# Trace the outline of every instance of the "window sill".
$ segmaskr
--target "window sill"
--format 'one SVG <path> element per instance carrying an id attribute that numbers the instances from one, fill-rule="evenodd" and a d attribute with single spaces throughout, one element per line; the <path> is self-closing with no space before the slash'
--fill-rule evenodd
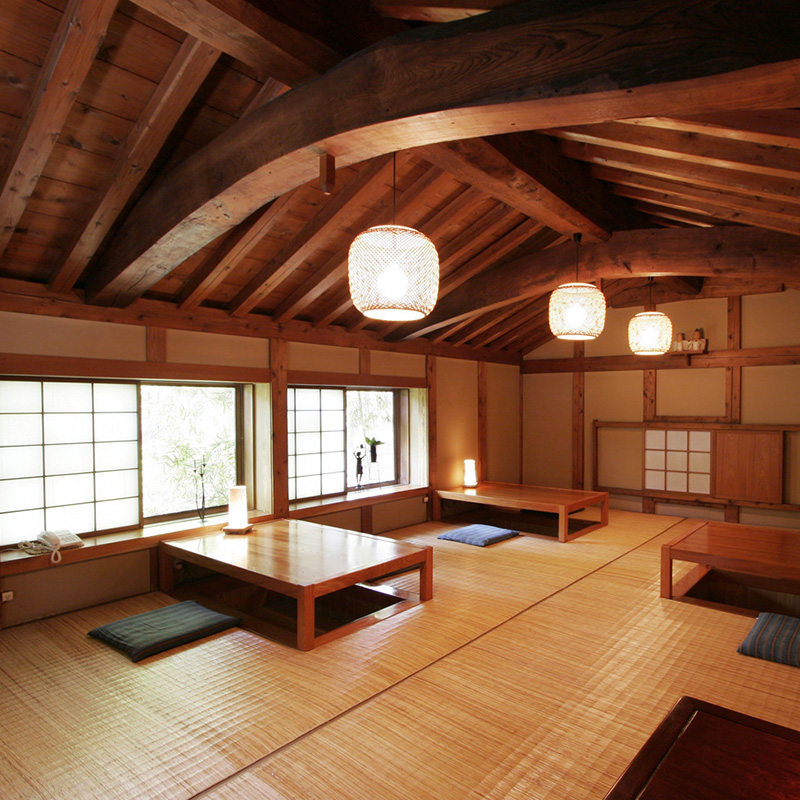
<path id="1" fill-rule="evenodd" d="M 17 549 L 4 550 L 0 552 L 0 572 L 5 576 L 33 571 L 114 555 L 156 548 L 160 541 L 194 535 L 200 535 L 217 532 L 223 528 L 227 522 L 227 513 L 207 516 L 205 524 L 198 524 L 199 520 L 178 520 L 146 526 L 142 528 L 83 537 L 84 547 L 61 550 L 62 561 L 54 565 L 50 560 L 50 554 L 31 555 Z M 263 511 L 251 510 L 249 514 L 250 522 L 257 523 L 273 516 Z"/>
<path id="2" fill-rule="evenodd" d="M 350 491 L 343 495 L 305 501 L 298 501 L 290 504 L 289 517 L 293 519 L 303 519 L 316 516 L 322 513 L 330 513 L 404 499 L 428 495 L 429 489 L 428 485 L 418 485 L 404 484 L 356 490 Z"/>

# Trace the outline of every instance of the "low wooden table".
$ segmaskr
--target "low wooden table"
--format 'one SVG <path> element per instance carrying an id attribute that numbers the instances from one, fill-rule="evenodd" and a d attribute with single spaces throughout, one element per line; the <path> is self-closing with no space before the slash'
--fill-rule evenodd
<path id="1" fill-rule="evenodd" d="M 558 540 L 564 543 L 608 524 L 609 498 L 608 492 L 597 492 L 495 482 L 480 482 L 475 488 L 461 487 L 438 490 L 438 494 L 441 498 L 514 509 L 549 512 L 558 514 Z M 570 534 L 568 527 L 570 513 L 578 510 L 582 510 L 595 505 L 600 507 L 601 519 L 599 523 L 585 527 L 578 533 Z"/>
<path id="2" fill-rule="evenodd" d="M 660 724 L 607 795 L 605 800 L 767 800 L 798 800 L 800 796 L 800 732 L 689 697 L 682 697 Z"/>
<path id="3" fill-rule="evenodd" d="M 297 599 L 296 646 L 302 650 L 307 650 L 364 625 L 363 619 L 317 636 L 315 624 L 315 598 L 403 569 L 418 568 L 420 573 L 420 602 L 432 598 L 432 548 L 399 542 L 386 538 L 321 525 L 306 521 L 280 519 L 256 525 L 251 533 L 241 535 L 220 533 L 160 542 L 160 589 L 168 593 L 174 589 L 173 559 L 178 559 L 293 598 Z M 406 602 L 403 609 L 417 603 Z"/>
<path id="4" fill-rule="evenodd" d="M 800 581 L 800 531 L 720 522 L 699 522 L 695 528 L 661 547 L 661 597 L 668 598 L 682 596 L 713 568 L 733 572 L 764 577 L 774 580 L 776 591 L 787 590 L 786 584 Z M 675 560 L 691 562 L 699 565 L 673 586 L 673 564 Z"/>

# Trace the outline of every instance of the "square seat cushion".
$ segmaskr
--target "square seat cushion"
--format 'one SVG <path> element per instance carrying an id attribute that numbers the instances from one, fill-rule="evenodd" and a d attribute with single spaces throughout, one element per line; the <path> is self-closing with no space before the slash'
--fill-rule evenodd
<path id="1" fill-rule="evenodd" d="M 514 537 L 518 535 L 518 531 L 511 530 L 483 524 L 473 524 L 460 528 L 445 532 L 438 537 L 439 539 L 450 540 L 483 547 Z"/>
<path id="2" fill-rule="evenodd" d="M 746 655 L 795 666 L 800 666 L 800 619 L 779 614 L 763 612 L 759 614 L 755 624 L 739 647 L 738 652 Z"/>
<path id="3" fill-rule="evenodd" d="M 112 622 L 89 631 L 88 635 L 106 643 L 128 655 L 132 661 L 138 661 L 166 650 L 207 636 L 238 624 L 242 619 L 212 611 L 193 601 L 186 601 Z"/>

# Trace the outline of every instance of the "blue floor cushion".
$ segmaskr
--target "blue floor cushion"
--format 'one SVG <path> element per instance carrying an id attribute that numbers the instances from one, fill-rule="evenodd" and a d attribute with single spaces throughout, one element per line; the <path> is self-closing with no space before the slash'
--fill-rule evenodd
<path id="1" fill-rule="evenodd" d="M 88 635 L 119 649 L 135 662 L 166 650 L 207 636 L 238 624 L 242 619 L 212 611 L 193 601 L 186 601 L 115 621 L 91 630 Z"/>
<path id="2" fill-rule="evenodd" d="M 746 655 L 795 666 L 800 666 L 800 619 L 793 617 L 772 613 L 760 613 L 755 624 L 739 647 L 738 652 Z"/>
<path id="3" fill-rule="evenodd" d="M 518 531 L 482 524 L 474 524 L 446 532 L 440 535 L 438 539 L 450 540 L 483 547 L 520 535 Z"/>

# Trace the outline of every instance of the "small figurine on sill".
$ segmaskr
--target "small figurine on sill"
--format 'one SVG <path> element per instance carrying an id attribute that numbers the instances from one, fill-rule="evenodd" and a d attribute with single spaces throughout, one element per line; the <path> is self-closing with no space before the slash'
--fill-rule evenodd
<path id="1" fill-rule="evenodd" d="M 673 345 L 673 351 L 679 352 L 684 350 L 686 346 L 686 342 L 684 333 L 678 333 L 675 341 Z"/>
<path id="2" fill-rule="evenodd" d="M 363 444 L 359 444 L 353 454 L 356 459 L 356 488 L 358 489 L 362 488 L 363 474 L 363 460 L 366 455 L 366 448 Z"/>
<path id="3" fill-rule="evenodd" d="M 698 328 L 694 330 L 691 342 L 691 350 L 695 352 L 705 352 L 707 342 L 703 335 L 702 330 Z"/>

